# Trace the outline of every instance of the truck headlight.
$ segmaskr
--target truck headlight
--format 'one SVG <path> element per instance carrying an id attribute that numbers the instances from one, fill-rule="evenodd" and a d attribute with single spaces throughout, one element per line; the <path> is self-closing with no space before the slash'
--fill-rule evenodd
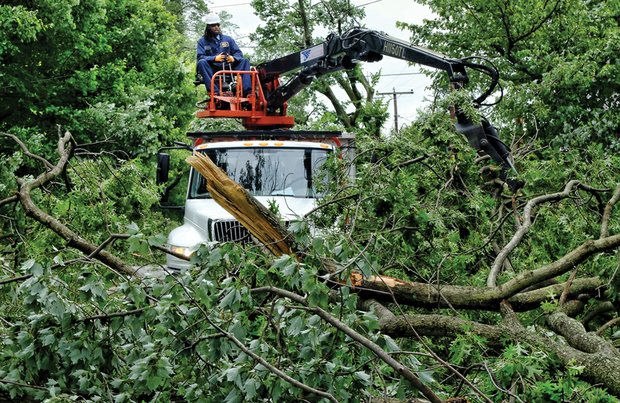
<path id="1" fill-rule="evenodd" d="M 193 251 L 192 248 L 187 247 L 175 246 L 171 246 L 170 249 L 173 252 L 177 254 L 182 255 L 188 258 L 192 255 Z"/>

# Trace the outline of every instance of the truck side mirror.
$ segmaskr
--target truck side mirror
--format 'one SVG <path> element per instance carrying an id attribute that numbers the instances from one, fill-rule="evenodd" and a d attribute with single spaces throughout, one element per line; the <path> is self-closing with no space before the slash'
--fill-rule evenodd
<path id="1" fill-rule="evenodd" d="M 157 156 L 156 182 L 157 185 L 161 185 L 167 183 L 169 178 L 169 170 L 170 158 L 169 154 L 165 153 L 158 153 Z"/>

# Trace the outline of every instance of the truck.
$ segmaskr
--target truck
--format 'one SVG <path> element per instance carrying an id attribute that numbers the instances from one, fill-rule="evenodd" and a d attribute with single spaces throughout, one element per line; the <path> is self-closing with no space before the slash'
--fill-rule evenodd
<path id="1" fill-rule="evenodd" d="M 187 134 L 193 139 L 192 152 L 205 154 L 232 179 L 244 187 L 252 197 L 265 206 L 274 206 L 286 225 L 296 220 L 300 220 L 317 206 L 317 202 L 323 197 L 321 183 L 329 179 L 322 168 L 329 157 L 337 152 L 339 158 L 353 159 L 355 135 L 340 132 L 286 131 L 252 130 L 254 131 L 191 133 Z M 225 242 L 251 243 L 251 234 L 233 216 L 215 202 L 207 190 L 205 178 L 191 167 L 189 174 L 184 210 L 183 224 L 170 232 L 167 241 L 168 248 L 174 253 L 167 255 L 166 267 L 173 270 L 181 270 L 189 267 L 190 263 L 183 258 L 191 255 L 198 245 Z M 158 153 L 158 183 L 166 183 L 170 156 L 166 153 Z M 348 173 L 352 178 L 355 172 L 352 168 Z"/>
<path id="2" fill-rule="evenodd" d="M 489 60 L 477 57 L 455 59 L 390 36 L 384 33 L 364 28 L 354 28 L 340 35 L 332 33 L 321 43 L 276 59 L 262 63 L 248 71 L 222 70 L 215 73 L 210 83 L 206 83 L 209 99 L 195 115 L 201 119 L 233 118 L 241 120 L 245 130 L 237 132 L 188 133 L 193 140 L 192 146 L 183 146 L 195 153 L 205 153 L 219 167 L 264 205 L 275 204 L 285 221 L 302 218 L 315 207 L 322 195 L 316 188 L 320 170 L 329 155 L 343 148 L 350 154 L 355 137 L 337 132 L 294 131 L 294 117 L 287 115 L 287 101 L 311 84 L 315 78 L 344 69 L 353 69 L 358 62 L 378 62 L 384 55 L 446 71 L 451 87 L 458 91 L 470 82 L 466 70 L 471 69 L 490 77 L 488 88 L 479 96 L 471 101 L 474 107 L 480 107 L 495 90 L 499 80 L 499 73 Z M 232 216 L 211 199 L 205 188 L 204 178 L 192 169 L 190 173 L 184 211 L 184 224 L 172 231 L 168 237 L 168 246 L 173 253 L 167 256 L 167 267 L 181 270 L 190 264 L 179 256 L 189 256 L 200 243 L 249 241 L 250 235 Z M 458 104 L 450 110 L 455 122 L 455 128 L 479 153 L 486 154 L 501 167 L 500 177 L 513 191 L 520 185 L 509 177 L 510 170 L 516 172 L 509 149 L 501 140 L 497 130 L 485 117 L 478 121 L 472 120 Z M 167 183 L 169 159 L 166 153 L 158 153 L 158 184 Z M 249 93 L 242 90 L 242 75 L 250 75 L 252 89 Z M 283 76 L 289 77 L 283 84 Z"/>

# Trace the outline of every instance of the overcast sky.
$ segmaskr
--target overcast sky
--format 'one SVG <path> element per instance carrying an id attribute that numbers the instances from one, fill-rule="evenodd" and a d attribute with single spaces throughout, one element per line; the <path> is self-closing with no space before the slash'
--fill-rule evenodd
<path id="1" fill-rule="evenodd" d="M 430 96 L 430 92 L 424 89 L 431 83 L 426 77 L 418 73 L 418 66 L 408 66 L 406 62 L 389 57 L 384 57 L 383 61 L 372 63 L 364 63 L 364 71 L 369 74 L 381 70 L 381 78 L 375 90 L 380 93 L 395 92 L 414 92 L 407 94 L 397 95 L 398 117 L 399 126 L 410 123 L 415 117 L 415 112 L 417 108 L 423 105 L 424 98 Z M 426 7 L 418 4 L 413 0 L 351 0 L 351 5 L 365 8 L 366 14 L 365 20 L 361 21 L 367 28 L 385 32 L 390 35 L 403 40 L 409 40 L 409 33 L 396 28 L 396 21 L 421 24 L 424 18 L 431 18 L 431 14 Z M 253 32 L 261 22 L 254 14 L 249 0 L 213 0 L 209 3 L 211 10 L 217 13 L 225 11 L 233 15 L 233 23 L 240 27 L 233 32 L 243 51 L 244 45 L 251 46 L 248 39 L 249 34 Z M 392 98 L 389 94 L 389 104 L 390 118 L 389 127 L 394 128 L 393 103 Z M 224 32 L 232 33 L 224 27 Z M 312 0 L 313 5 L 319 0 Z M 250 53 L 251 49 L 245 47 Z"/>

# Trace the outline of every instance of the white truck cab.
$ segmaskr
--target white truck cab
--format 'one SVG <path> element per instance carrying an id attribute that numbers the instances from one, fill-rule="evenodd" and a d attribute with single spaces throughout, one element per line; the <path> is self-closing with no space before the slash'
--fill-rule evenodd
<path id="1" fill-rule="evenodd" d="M 327 180 L 326 172 L 320 170 L 332 152 L 343 150 L 349 153 L 353 145 L 353 136 L 332 132 L 318 136 L 318 132 L 304 132 L 287 135 L 267 136 L 241 132 L 244 136 L 217 135 L 196 137 L 192 152 L 205 154 L 232 179 L 243 187 L 264 206 L 275 205 L 285 223 L 301 219 L 314 208 L 322 195 L 318 189 L 319 182 Z M 190 172 L 184 210 L 183 224 L 170 232 L 167 242 L 173 252 L 189 257 L 200 244 L 224 242 L 251 242 L 250 234 L 233 216 L 215 202 L 207 190 L 205 178 L 192 168 Z M 168 253 L 166 262 L 169 269 L 180 270 L 190 266 L 189 262 Z M 158 183 L 165 183 L 160 177 L 164 172 L 167 180 L 168 161 L 162 162 L 161 153 L 158 162 Z"/>

